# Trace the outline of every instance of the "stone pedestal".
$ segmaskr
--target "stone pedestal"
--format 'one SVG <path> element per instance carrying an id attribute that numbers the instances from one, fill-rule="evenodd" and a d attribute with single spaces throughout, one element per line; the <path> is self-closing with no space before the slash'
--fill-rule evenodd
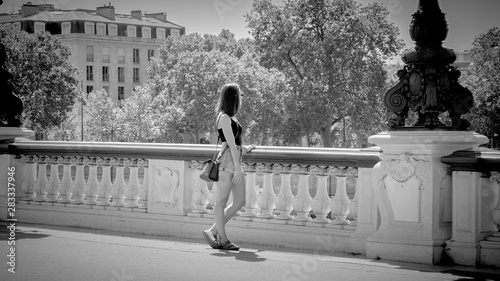
<path id="1" fill-rule="evenodd" d="M 373 198 L 373 190 L 371 186 L 372 168 L 358 168 L 358 180 L 359 188 L 356 193 L 358 197 L 357 212 L 357 223 L 356 230 L 350 237 L 350 247 L 352 252 L 359 253 L 366 255 L 366 244 L 367 238 L 375 233 L 378 227 L 379 222 L 379 218 L 376 201 Z"/>
<path id="2" fill-rule="evenodd" d="M 445 241 L 452 236 L 452 182 L 446 165 L 441 162 L 441 157 L 448 155 L 457 150 L 475 148 L 489 140 L 485 137 L 472 132 L 446 131 L 396 131 L 386 132 L 370 137 L 369 142 L 380 146 L 383 151 L 382 161 L 375 165 L 372 175 L 372 183 L 373 193 L 376 198 L 381 217 L 380 225 L 377 232 L 367 238 L 367 244 L 366 253 L 367 257 L 430 264 L 435 264 L 441 261 L 445 246 Z"/>
<path id="3" fill-rule="evenodd" d="M 484 177 L 481 172 L 458 171 L 453 171 L 453 219 L 452 238 L 446 244 L 447 253 L 451 258 L 455 264 L 471 266 L 475 266 L 481 262 L 480 257 L 480 247 L 479 242 L 484 240 L 497 230 L 495 225 L 491 219 L 490 213 L 494 209 L 498 199 L 498 189 L 495 183 L 489 180 L 489 177 Z"/>

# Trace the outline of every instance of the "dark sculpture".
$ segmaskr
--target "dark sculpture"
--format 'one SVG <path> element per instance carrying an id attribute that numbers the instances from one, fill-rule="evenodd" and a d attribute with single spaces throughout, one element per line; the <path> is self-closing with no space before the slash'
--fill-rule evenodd
<path id="1" fill-rule="evenodd" d="M 425 130 L 434 129 L 457 130 L 467 130 L 470 124 L 467 120 L 460 118 L 473 107 L 473 97 L 470 91 L 457 83 L 461 72 L 449 65 L 455 61 L 456 56 L 452 50 L 441 47 L 442 42 L 446 37 L 448 30 L 445 15 L 441 12 L 437 0 L 420 0 L 417 12 L 412 15 L 413 19 L 410 25 L 410 34 L 415 43 L 415 47 L 405 52 L 402 56 L 402 60 L 406 64 L 403 69 L 398 71 L 399 83 L 386 93 L 384 99 L 384 104 L 393 114 L 389 123 L 391 130 Z M 410 110 L 417 113 L 417 121 L 410 126 L 404 126 Z M 447 111 L 452 123 L 450 127 L 439 121 L 439 115 Z"/>
<path id="2" fill-rule="evenodd" d="M 21 120 L 21 116 L 23 109 L 23 103 L 21 99 L 17 96 L 14 93 L 13 77 L 5 68 L 6 58 L 7 60 L 7 54 L 4 46 L 0 41 L 0 110 L 0 126 L 16 127 L 20 127 L 22 123 Z"/>

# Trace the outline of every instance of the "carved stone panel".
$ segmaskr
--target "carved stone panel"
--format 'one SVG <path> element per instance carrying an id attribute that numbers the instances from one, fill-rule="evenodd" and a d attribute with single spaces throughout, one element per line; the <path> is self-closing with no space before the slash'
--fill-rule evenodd
<path id="1" fill-rule="evenodd" d="M 424 161 L 415 159 L 410 153 L 402 153 L 398 159 L 385 160 L 381 164 L 379 182 L 382 192 L 386 194 L 394 222 L 417 223 L 421 222 L 422 193 L 424 177 L 426 172 Z"/>
<path id="2" fill-rule="evenodd" d="M 148 213 L 185 215 L 185 210 L 184 190 L 186 182 L 185 173 L 187 170 L 185 161 L 159 160 L 150 160 L 149 167 L 148 198 Z"/>

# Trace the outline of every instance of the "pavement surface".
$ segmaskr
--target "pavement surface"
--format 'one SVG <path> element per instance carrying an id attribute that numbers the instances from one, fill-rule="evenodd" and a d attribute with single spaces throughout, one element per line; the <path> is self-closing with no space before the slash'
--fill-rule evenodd
<path id="1" fill-rule="evenodd" d="M 242 249 L 236 252 L 214 250 L 207 245 L 200 234 L 200 239 L 183 239 L 172 237 L 145 235 L 67 227 L 61 227 L 16 223 L 15 234 L 12 234 L 6 222 L 0 222 L 0 253 L 2 262 L 0 266 L 0 281 L 20 280 L 85 281 L 198 280 L 202 281 L 221 280 L 286 280 L 290 281 L 313 280 L 381 280 L 385 281 L 398 280 L 410 281 L 417 280 L 500 280 L 500 269 L 477 268 L 457 266 L 436 266 L 366 259 L 366 257 L 341 253 L 312 252 L 237 243 Z M 11 247 L 15 247 L 15 273 L 11 273 L 13 264 L 8 263 L 12 256 Z M 14 246 L 11 241 L 16 241 Z"/>

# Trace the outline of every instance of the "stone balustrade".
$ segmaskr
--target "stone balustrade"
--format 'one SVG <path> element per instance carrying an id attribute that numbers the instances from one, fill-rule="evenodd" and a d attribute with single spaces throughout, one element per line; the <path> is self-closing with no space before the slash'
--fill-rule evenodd
<path id="1" fill-rule="evenodd" d="M 333 225 L 348 225 L 356 223 L 357 209 L 357 167 L 346 167 L 286 164 L 254 163 L 245 162 L 243 166 L 246 177 L 246 204 L 238 215 L 249 221 L 253 218 L 270 220 L 287 221 L 291 224 L 298 225 L 308 225 L 308 223 L 329 223 Z M 215 200 L 215 185 L 198 179 L 196 184 L 192 188 L 192 200 L 195 207 L 191 212 L 198 215 L 205 214 L 211 214 L 211 207 Z M 191 165 L 198 177 L 204 165 L 199 161 L 193 161 Z M 351 200 L 347 194 L 347 177 L 353 182 L 352 195 Z M 331 194 L 331 186 L 334 186 L 335 194 Z M 334 183 L 328 182 L 332 176 L 335 181 Z"/>
<path id="2" fill-rule="evenodd" d="M 187 148 L 197 149 L 204 154 L 211 150 L 211 146 L 195 145 L 147 145 L 115 144 L 108 150 L 103 150 L 108 144 L 78 144 L 47 142 L 27 142 L 14 144 L 17 157 L 18 176 L 23 184 L 17 199 L 23 201 L 104 206 L 148 209 L 148 193 L 155 193 L 154 198 L 162 204 L 151 204 L 155 208 L 177 205 L 180 192 L 185 199 L 178 215 L 209 214 L 215 199 L 214 184 L 202 181 L 199 177 L 203 164 L 200 155 L 187 155 L 185 160 L 179 155 L 172 157 L 174 160 L 120 157 L 126 151 L 132 152 L 136 156 L 154 155 L 149 150 L 163 150 L 173 153 L 180 148 L 180 153 Z M 347 162 L 341 150 L 291 148 L 286 154 L 282 152 L 288 149 L 262 148 L 261 156 L 258 151 L 245 156 L 243 165 L 247 181 L 246 196 L 246 205 L 238 215 L 247 219 L 254 218 L 287 221 L 296 225 L 305 225 L 309 223 L 319 223 L 337 225 L 355 225 L 357 213 L 357 166 L 340 166 L 358 161 L 363 166 L 371 165 L 376 162 L 378 151 L 345 150 L 352 154 L 358 153 L 358 160 L 354 157 Z M 319 150 L 325 153 L 333 153 L 331 159 L 325 157 L 321 165 L 311 165 L 313 159 L 304 154 L 317 152 Z M 347 194 L 347 181 L 349 177 L 351 184 L 350 199 Z M 149 175 L 148 167 L 151 160 L 155 169 Z M 181 178 L 189 178 L 183 186 L 179 186 Z M 103 155 L 108 154 L 109 150 L 115 150 L 114 157 Z M 158 184 L 173 184 L 164 188 L 158 188 Z M 170 166 L 182 165 L 182 171 Z M 149 177 L 155 180 L 152 184 L 148 184 Z M 294 152 L 301 156 L 294 159 Z M 252 154 L 257 156 L 251 160 Z M 142 175 L 139 179 L 139 169 Z M 260 163 L 256 159 L 265 161 Z"/>
<path id="3" fill-rule="evenodd" d="M 20 221 L 119 230 L 137 231 L 155 234 L 171 233 L 178 236 L 199 237 L 199 225 L 213 223 L 212 207 L 215 201 L 215 184 L 203 181 L 199 177 L 204 161 L 212 157 L 215 145 L 55 142 L 20 140 L 0 147 L 3 157 L 15 168 L 18 185 L 16 192 L 17 215 Z M 343 241 L 330 250 L 351 251 L 350 235 L 357 231 L 359 212 L 372 217 L 373 207 L 369 202 L 370 211 L 359 211 L 362 204 L 358 200 L 359 189 L 364 188 L 370 194 L 369 173 L 363 173 L 365 180 L 358 180 L 358 169 L 369 170 L 379 159 L 379 149 L 339 149 L 284 147 L 258 147 L 253 152 L 244 155 L 243 164 L 246 180 L 246 204 L 235 218 L 234 231 L 244 231 L 249 223 L 258 228 L 268 228 L 264 225 L 280 225 L 286 228 L 280 233 L 298 232 L 297 237 L 282 245 L 303 248 L 314 247 L 303 244 L 305 234 L 321 237 L 339 236 L 336 240 Z M 137 230 L 138 225 L 148 225 Z M 362 197 L 369 201 L 370 195 Z M 239 236 L 245 237 L 247 230 Z"/>
<path id="4" fill-rule="evenodd" d="M 106 206 L 147 208 L 147 160 L 143 159 L 116 158 L 71 156 L 53 156 L 21 155 L 17 162 L 17 175 L 21 183 L 21 189 L 17 196 L 17 200 L 40 202 L 93 205 Z M 142 185 L 139 181 L 139 168 L 143 169 Z M 112 166 L 116 171 L 112 180 L 111 171 Z M 129 171 L 126 178 L 124 171 L 127 166 Z M 99 174 L 98 167 L 102 168 Z"/>

